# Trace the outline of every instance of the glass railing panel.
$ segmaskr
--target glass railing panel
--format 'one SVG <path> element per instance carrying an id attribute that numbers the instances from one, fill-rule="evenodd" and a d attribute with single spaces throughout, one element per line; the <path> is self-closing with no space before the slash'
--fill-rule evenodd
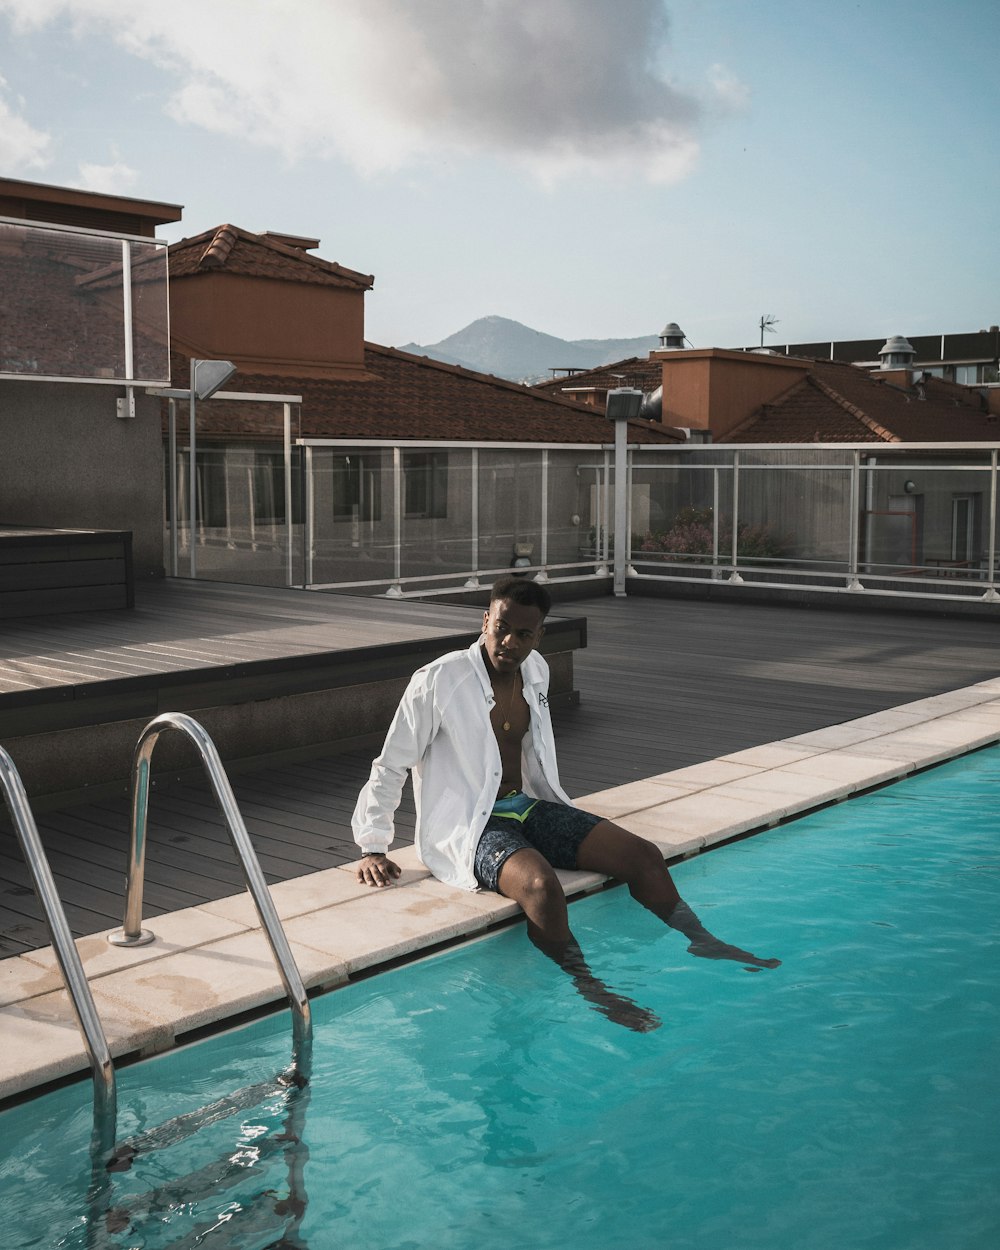
<path id="1" fill-rule="evenodd" d="M 499 449 L 489 448 L 479 453 L 479 531 L 480 569 L 491 571 L 522 567 L 529 568 L 540 564 L 542 552 L 542 455 L 540 449 Z"/>
<path id="2" fill-rule="evenodd" d="M 708 577 L 731 559 L 728 541 L 727 517 L 731 517 L 733 473 L 729 463 L 716 456 L 717 463 L 706 463 L 707 457 L 700 455 L 693 462 L 691 457 L 667 455 L 652 462 L 642 457 L 633 467 L 630 504 L 630 519 L 632 564 L 639 572 L 669 576 Z"/>
<path id="3" fill-rule="evenodd" d="M 404 447 L 400 448 L 400 576 L 409 591 L 422 587 L 443 589 L 467 578 L 475 566 L 472 473 L 473 449 L 466 447 Z"/>
<path id="4" fill-rule="evenodd" d="M 320 586 L 346 585 L 357 593 L 380 593 L 395 580 L 397 568 L 393 511 L 393 453 L 390 448 L 326 447 L 317 446 L 306 449 L 307 534 L 306 539 L 306 584 Z"/>
<path id="5" fill-rule="evenodd" d="M 192 490 L 189 409 L 186 401 L 176 401 L 176 529 L 172 525 L 169 437 L 167 443 L 166 567 L 180 576 L 259 585 L 286 586 L 302 585 L 304 576 L 304 519 L 302 450 L 293 443 L 299 424 L 298 405 L 291 405 L 289 443 L 286 450 L 283 404 L 212 399 L 197 404 L 193 498 L 193 545 L 192 540 Z M 228 431 L 243 431 L 242 437 Z"/>
<path id="6" fill-rule="evenodd" d="M 786 578 L 814 582 L 833 577 L 841 583 L 851 569 L 852 534 L 851 501 L 851 468 L 826 465 L 784 467 L 744 464 L 740 467 L 735 531 L 731 507 L 723 520 L 727 553 L 736 544 L 738 566 L 743 577 L 773 581 L 775 572 Z"/>
<path id="7" fill-rule="evenodd" d="M 129 245 L 131 280 L 133 349 L 133 371 L 135 377 L 145 379 L 170 379 L 170 363 L 168 301 L 167 250 L 164 246 L 131 241 Z"/>
<path id="8" fill-rule="evenodd" d="M 545 557 L 547 566 L 553 569 L 552 576 L 567 576 L 576 568 L 583 573 L 592 573 L 597 559 L 601 507 L 601 475 L 593 466 L 593 458 L 578 450 L 554 450 L 547 452 L 547 497 Z"/>
<path id="9" fill-rule="evenodd" d="M 0 288 L 4 293 L 5 314 L 0 320 L 0 374 L 110 381 L 131 379 L 146 383 L 165 383 L 169 378 L 169 347 L 167 339 L 166 245 L 0 221 Z M 125 302 L 125 265 L 136 284 L 132 297 L 133 355 L 131 376 L 127 367 Z"/>
<path id="10" fill-rule="evenodd" d="M 989 579 L 990 539 L 991 471 L 987 454 L 946 457 L 930 453 L 923 457 L 908 457 L 866 465 L 863 475 L 863 503 L 859 569 L 866 586 L 890 578 L 905 588 L 921 586 L 926 593 L 954 593 L 960 588 L 981 593 Z"/>

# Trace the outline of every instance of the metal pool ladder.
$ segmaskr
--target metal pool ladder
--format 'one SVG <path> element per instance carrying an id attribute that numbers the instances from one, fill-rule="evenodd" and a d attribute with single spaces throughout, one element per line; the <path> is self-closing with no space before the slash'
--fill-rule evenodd
<path id="1" fill-rule="evenodd" d="M 116 1085 L 114 1068 L 105 1034 L 98 1015 L 92 994 L 60 900 L 21 778 L 9 754 L 0 746 L 0 784 L 45 917 L 56 955 L 83 1037 L 94 1078 L 95 1140 L 105 1145 L 113 1142 L 116 1126 Z"/>
<path id="2" fill-rule="evenodd" d="M 132 772 L 131 827 L 123 926 L 108 936 L 109 943 L 121 946 L 139 945 L 153 941 L 156 935 L 142 928 L 142 908 L 151 758 L 160 736 L 166 731 L 179 731 L 189 738 L 199 753 L 241 866 L 245 880 L 275 959 L 293 1013 L 293 1066 L 302 1077 L 308 1079 L 312 1031 L 310 1004 L 287 940 L 220 757 L 211 737 L 197 721 L 183 713 L 166 712 L 153 719 L 144 729 L 135 748 Z"/>

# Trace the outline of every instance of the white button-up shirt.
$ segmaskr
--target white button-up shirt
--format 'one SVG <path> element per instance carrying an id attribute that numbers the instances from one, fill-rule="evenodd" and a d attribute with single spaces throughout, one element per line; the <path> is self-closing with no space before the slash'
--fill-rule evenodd
<path id="1" fill-rule="evenodd" d="M 410 680 L 367 783 L 359 796 L 352 819 L 354 838 L 364 852 L 385 851 L 394 839 L 393 819 L 409 769 L 412 773 L 416 812 L 416 847 L 421 860 L 441 881 L 472 890 L 478 888 L 473 867 L 476 848 L 501 784 L 501 756 L 489 715 L 495 701 L 479 639 L 467 649 L 446 654 L 417 671 Z M 549 670 L 546 661 L 535 651 L 521 665 L 524 697 L 530 712 L 531 725 L 522 749 L 522 789 L 534 797 L 573 805 L 560 786 L 547 695 Z"/>

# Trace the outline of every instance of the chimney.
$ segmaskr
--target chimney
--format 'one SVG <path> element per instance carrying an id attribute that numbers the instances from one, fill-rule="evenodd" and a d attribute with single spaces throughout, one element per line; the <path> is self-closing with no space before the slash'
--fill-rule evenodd
<path id="1" fill-rule="evenodd" d="M 660 361 L 662 366 L 661 419 L 665 424 L 691 430 L 693 438 L 704 439 L 708 432 L 717 443 L 762 405 L 773 401 L 805 377 L 809 369 L 809 361 L 781 355 L 763 355 L 726 349 L 680 349 L 667 346 L 652 351 L 650 359 Z"/>

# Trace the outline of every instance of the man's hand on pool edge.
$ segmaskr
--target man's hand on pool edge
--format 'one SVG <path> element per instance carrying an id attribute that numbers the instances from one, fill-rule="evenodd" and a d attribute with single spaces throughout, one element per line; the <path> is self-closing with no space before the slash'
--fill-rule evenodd
<path id="1" fill-rule="evenodd" d="M 377 853 L 364 856 L 360 862 L 357 871 L 357 878 L 360 883 L 378 887 L 383 887 L 390 884 L 400 876 L 401 868 L 383 853 Z"/>

